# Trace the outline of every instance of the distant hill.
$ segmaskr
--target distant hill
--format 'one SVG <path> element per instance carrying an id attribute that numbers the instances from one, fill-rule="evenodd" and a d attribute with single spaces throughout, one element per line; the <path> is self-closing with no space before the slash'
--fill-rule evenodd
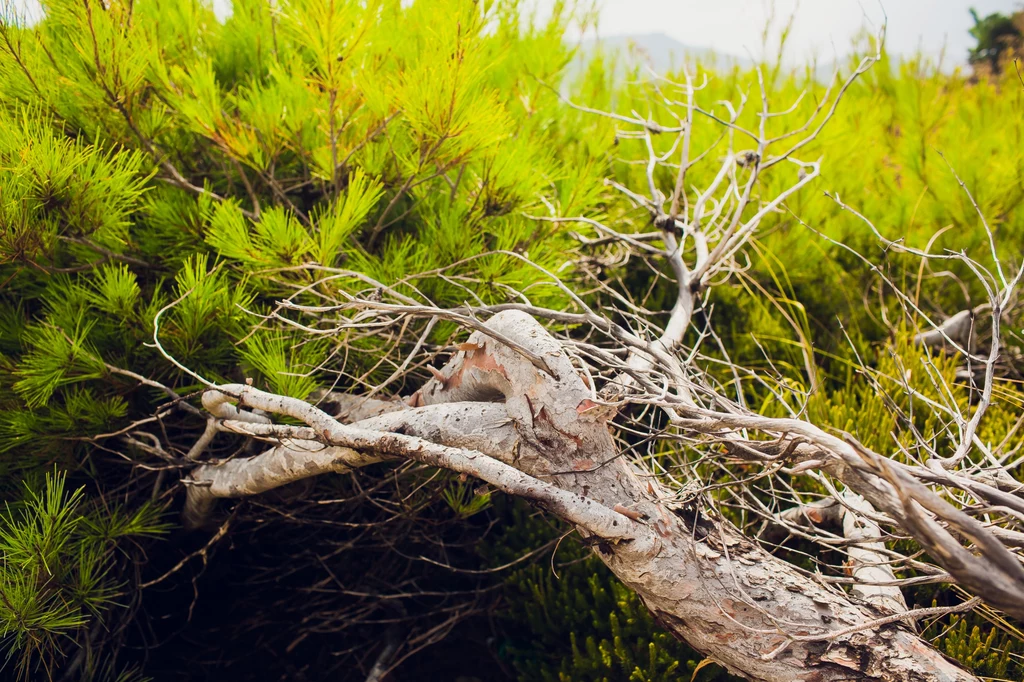
<path id="1" fill-rule="evenodd" d="M 580 45 L 580 53 L 572 68 L 572 72 L 578 72 L 599 49 L 625 57 L 628 64 L 645 63 L 660 75 L 680 67 L 685 62 L 698 62 L 702 65 L 728 69 L 736 65 L 744 69 L 754 66 L 755 61 L 749 57 L 722 53 L 707 47 L 687 45 L 663 33 L 617 35 L 585 40 Z M 818 63 L 814 69 L 814 77 L 820 81 L 827 81 L 833 73 L 833 63 Z"/>
<path id="2" fill-rule="evenodd" d="M 736 65 L 743 67 L 754 65 L 750 59 L 733 55 L 726 55 L 706 47 L 686 45 L 663 33 L 653 33 L 640 35 L 617 35 L 585 40 L 580 44 L 583 61 L 587 61 L 599 48 L 607 52 L 616 52 L 628 58 L 632 64 L 636 60 L 641 60 L 660 74 L 677 68 L 687 61 L 698 61 L 703 64 L 713 64 L 724 67 Z"/>

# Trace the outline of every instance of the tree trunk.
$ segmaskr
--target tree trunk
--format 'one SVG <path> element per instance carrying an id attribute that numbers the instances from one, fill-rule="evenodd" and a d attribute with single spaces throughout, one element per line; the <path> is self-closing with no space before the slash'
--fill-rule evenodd
<path id="1" fill-rule="evenodd" d="M 293 434 L 301 439 L 316 435 L 337 457 L 303 456 L 304 449 L 285 444 L 259 457 L 288 457 L 277 485 L 299 477 L 359 464 L 378 457 L 402 456 L 472 474 L 505 491 L 524 496 L 576 525 L 582 536 L 593 539 L 595 552 L 625 585 L 636 592 L 664 627 L 732 672 L 750 679 L 778 682 L 868 679 L 896 682 L 964 681 L 977 679 L 883 611 L 817 581 L 757 546 L 698 496 L 682 500 L 618 452 L 608 427 L 609 414 L 554 338 L 528 314 L 507 310 L 488 321 L 487 330 L 518 342 L 518 351 L 478 330 L 437 376 L 408 400 L 415 407 L 343 425 L 308 404 L 240 386 L 220 388 L 206 404 L 219 417 L 238 413 L 221 398 L 231 394 L 241 405 L 300 418 L 313 428 Z M 259 483 L 237 463 L 229 476 L 212 465 L 194 471 L 190 495 L 195 499 L 256 493 L 274 486 L 275 470 L 257 459 L 247 460 L 263 477 Z M 547 372 L 523 355 L 523 348 L 545 361 Z M 234 479 L 238 486 L 225 485 L 224 477 Z"/>

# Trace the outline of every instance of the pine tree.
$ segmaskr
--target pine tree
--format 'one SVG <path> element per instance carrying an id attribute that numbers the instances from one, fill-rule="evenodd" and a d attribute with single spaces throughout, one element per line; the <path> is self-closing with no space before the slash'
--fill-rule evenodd
<path id="1" fill-rule="evenodd" d="M 0 309 L 0 356 L 5 368 L 0 397 L 0 464 L 11 511 L 2 524 L 8 554 L 0 614 L 5 642 L 24 676 L 53 673 L 85 646 L 91 675 L 101 663 L 93 630 L 104 609 L 127 606 L 115 584 L 131 591 L 111 554 L 126 539 L 159 531 L 150 496 L 166 510 L 169 479 L 186 460 L 135 432 L 166 396 L 148 378 L 187 394 L 196 384 L 153 349 L 154 321 L 166 348 L 198 374 L 219 379 L 247 376 L 274 391 L 305 398 L 329 376 L 344 382 L 382 378 L 391 368 L 378 367 L 373 354 L 389 340 L 369 334 L 355 341 L 361 354 L 329 365 L 329 346 L 252 322 L 282 298 L 316 301 L 316 291 L 303 291 L 322 268 L 345 267 L 338 286 L 359 292 L 378 280 L 418 286 L 410 276 L 459 261 L 446 287 L 429 282 L 434 300 L 453 304 L 474 296 L 496 301 L 539 276 L 514 255 L 523 252 L 552 271 L 564 265 L 567 230 L 526 219 L 552 191 L 566 212 L 594 207 L 600 193 L 600 159 L 611 142 L 611 128 L 567 115 L 557 93 L 559 75 L 572 56 L 560 40 L 571 13 L 560 3 L 546 21 L 529 23 L 518 2 L 431 1 L 405 6 L 396 0 L 268 2 L 241 0 L 222 24 L 203 2 L 69 2 L 46 2 L 44 20 L 30 26 L 11 15 L 0 24 L 0 91 L 0 278 L 5 282 Z M 174 410 L 157 414 L 167 429 L 188 434 L 196 425 Z M 466 274 L 487 282 L 483 288 L 458 283 Z M 558 292 L 537 289 L 539 300 L 557 299 Z"/>

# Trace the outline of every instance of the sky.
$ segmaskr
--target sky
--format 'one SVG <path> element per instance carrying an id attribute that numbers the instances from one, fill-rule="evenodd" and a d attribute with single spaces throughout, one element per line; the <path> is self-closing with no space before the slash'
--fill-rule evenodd
<path id="1" fill-rule="evenodd" d="M 967 50 L 974 43 L 967 30 L 973 25 L 968 9 L 974 7 L 981 16 L 994 12 L 1008 13 L 1023 6 L 1024 0 L 857 0 L 682 0 L 598 0 L 600 8 L 598 36 L 665 34 L 691 48 L 709 48 L 726 55 L 763 57 L 762 32 L 774 9 L 776 37 L 790 15 L 795 17 L 785 56 L 786 62 L 801 63 L 815 56 L 825 60 L 848 53 L 853 38 L 866 24 L 877 27 L 883 20 L 883 7 L 887 18 L 887 44 L 892 55 L 910 55 L 919 51 L 936 58 L 945 50 L 945 66 L 965 63 Z M 34 15 L 38 16 L 38 0 L 14 0 Z M 230 0 L 212 0 L 216 11 L 222 16 L 230 11 Z M 554 0 L 537 0 L 541 6 L 549 6 Z"/>
<path id="2" fill-rule="evenodd" d="M 974 25 L 968 10 L 973 6 L 981 16 L 996 12 L 1009 13 L 1023 6 L 1020 0 L 853 0 L 664 0 L 601 0 L 598 34 L 602 36 L 664 33 L 691 48 L 710 48 L 722 54 L 763 57 L 762 32 L 774 9 L 773 35 L 777 36 L 791 15 L 795 18 L 784 56 L 789 63 L 803 63 L 814 56 L 831 61 L 834 54 L 848 54 L 854 36 L 866 25 L 877 28 L 887 16 L 887 45 L 892 54 L 911 55 L 920 51 L 931 57 L 938 57 L 945 50 L 947 66 L 965 63 L 967 51 L 974 43 L 967 30 Z"/>

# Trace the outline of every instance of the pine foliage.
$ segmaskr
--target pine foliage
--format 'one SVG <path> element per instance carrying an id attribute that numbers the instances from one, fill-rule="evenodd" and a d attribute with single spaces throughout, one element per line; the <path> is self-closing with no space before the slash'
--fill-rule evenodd
<path id="1" fill-rule="evenodd" d="M 71 659 L 104 609 L 135 598 L 114 598 L 110 586 L 127 579 L 96 545 L 82 540 L 84 507 L 108 508 L 108 523 L 121 523 L 110 494 L 124 495 L 121 477 L 131 466 L 130 507 L 150 515 L 147 499 L 166 491 L 153 454 L 171 462 L 178 454 L 156 450 L 146 440 L 106 438 L 95 448 L 94 436 L 127 432 L 134 421 L 149 418 L 165 396 L 132 377 L 149 377 L 187 393 L 195 384 L 154 349 L 154 326 L 163 349 L 202 376 L 216 380 L 251 378 L 273 391 L 304 398 L 324 383 L 355 387 L 393 372 L 374 356 L 387 340 L 370 335 L 344 342 L 357 351 L 339 356 L 331 342 L 303 339 L 298 330 L 255 324 L 285 297 L 315 303 L 318 292 L 304 289 L 323 268 L 338 268 L 337 290 L 363 291 L 379 280 L 417 288 L 417 273 L 448 267 L 448 284 L 424 283 L 437 303 L 456 304 L 473 297 L 499 301 L 544 276 L 518 256 L 524 254 L 549 271 L 566 266 L 567 232 L 525 217 L 546 210 L 540 199 L 556 187 L 559 212 L 590 211 L 601 199 L 602 166 L 593 162 L 594 139 L 610 145 L 610 127 L 567 118 L 553 84 L 572 55 L 560 42 L 571 12 L 559 2 L 549 20 L 530 23 L 517 1 L 296 0 L 282 3 L 240 0 L 222 24 L 204 2 L 109 2 L 55 0 L 33 27 L 9 15 L 0 24 L 0 256 L 0 363 L 0 464 L 12 509 L 38 509 L 20 482 L 56 466 L 89 487 L 64 495 L 64 477 L 43 491 L 63 515 L 61 537 L 48 541 L 26 512 L 13 512 L 0 523 L 11 538 L 56 543 L 46 566 L 10 579 L 4 641 L 25 675 L 42 663 L 47 675 Z M 453 488 L 449 504 L 469 516 L 486 506 L 486 498 Z M 117 526 L 111 541 L 152 532 L 142 522 Z M 537 286 L 530 295 L 539 301 L 557 301 L 557 289 Z M 162 415 L 171 434 L 194 428 L 171 415 Z M 51 582 L 32 578 L 44 570 L 58 572 Z M 436 336 L 442 343 L 453 329 L 439 324 Z"/>
<path id="2" fill-rule="evenodd" d="M 8 660 L 14 659 L 18 674 L 28 677 L 43 673 L 49 677 L 92 619 L 124 597 L 110 572 L 118 562 L 118 543 L 126 538 L 158 534 L 165 530 L 154 508 L 146 505 L 132 511 L 117 508 L 89 509 L 81 488 L 69 491 L 64 474 L 48 474 L 39 488 L 28 486 L 20 502 L 7 507 L 0 519 L 0 553 L 4 557 L 0 570 L 0 636 Z"/>

